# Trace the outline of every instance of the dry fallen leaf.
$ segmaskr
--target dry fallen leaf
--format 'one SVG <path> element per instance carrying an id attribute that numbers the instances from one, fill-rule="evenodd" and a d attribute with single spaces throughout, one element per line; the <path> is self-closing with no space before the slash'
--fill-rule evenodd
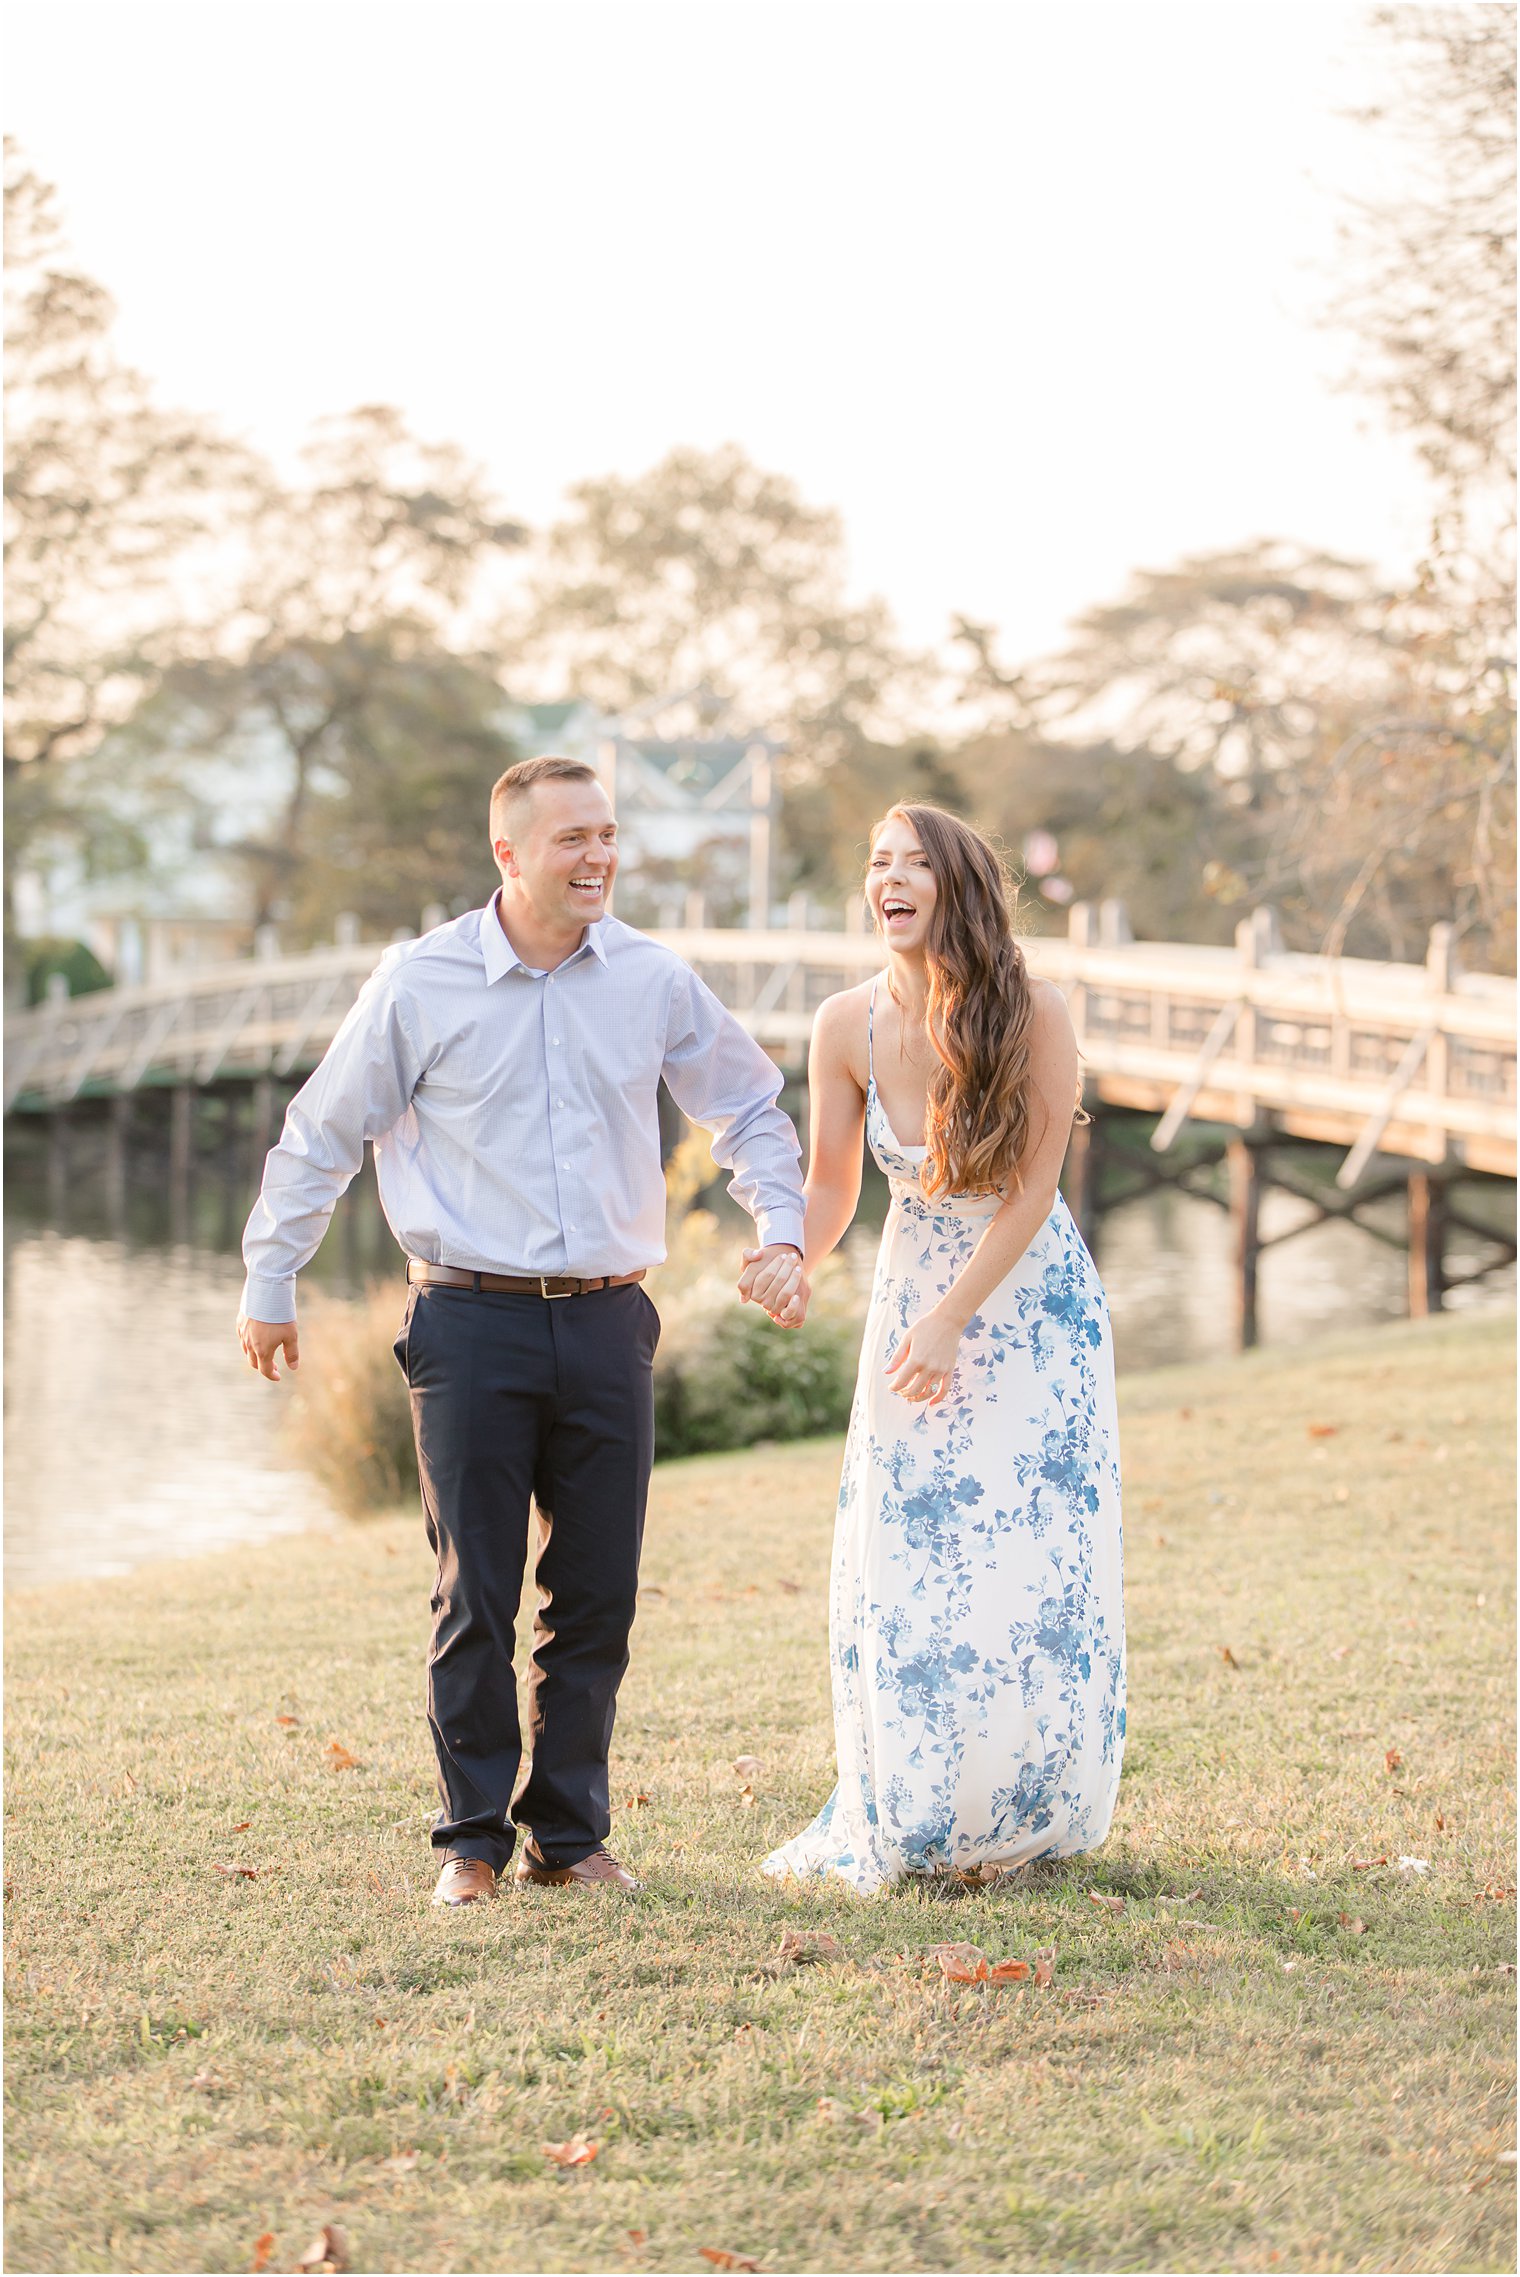
<path id="1" fill-rule="evenodd" d="M 732 1761 L 731 1768 L 744 1784 L 752 1784 L 762 1773 L 765 1767 L 763 1760 L 751 1755 L 742 1755 Z"/>
<path id="2" fill-rule="evenodd" d="M 359 1762 L 345 1746 L 335 1740 L 329 1742 L 326 1752 L 330 1768 L 337 1772 L 360 1768 Z"/>
<path id="3" fill-rule="evenodd" d="M 648 1806 L 650 1799 L 648 1792 L 644 1791 L 639 1791 L 626 1798 L 623 1807 L 629 1810 L 635 1810 Z"/>
<path id="4" fill-rule="evenodd" d="M 214 1871 L 227 1878 L 239 1878 L 256 1879 L 258 1869 L 246 1865 L 215 1862 L 213 1866 Z"/>
<path id="5" fill-rule="evenodd" d="M 226 2092 L 227 2082 L 212 2069 L 203 2068 L 192 2078 L 190 2085 L 192 2090 L 210 2094 Z"/>
<path id="6" fill-rule="evenodd" d="M 630 2244 L 636 2247 L 640 2247 L 646 2242 L 647 2232 L 642 2229 L 629 2229 L 625 2233 Z"/>
<path id="7" fill-rule="evenodd" d="M 1228 1644 L 1217 1648 L 1220 1657 L 1225 1664 L 1232 1669 L 1239 1670 L 1241 1665 Z"/>
<path id="8" fill-rule="evenodd" d="M 294 1728 L 299 1726 L 300 1718 L 292 1714 L 278 1714 L 274 1720 L 278 1726 L 286 1728 Z"/>
<path id="9" fill-rule="evenodd" d="M 1374 1858 L 1362 1859 L 1354 1859 L 1350 1862 L 1351 1870 L 1359 1872 L 1388 1865 L 1388 1858 L 1386 1854 Z"/>
<path id="10" fill-rule="evenodd" d="M 1183 1894 L 1161 1893 L 1158 1899 L 1159 1903 L 1178 1905 L 1188 1905 L 1196 1902 L 1204 1895 L 1201 1887 Z"/>
<path id="11" fill-rule="evenodd" d="M 760 2272 L 761 2266 L 757 2259 L 727 2250 L 704 2247 L 699 2249 L 700 2255 L 716 2269 L 737 2272 Z"/>
<path id="12" fill-rule="evenodd" d="M 276 2241 L 274 2233 L 264 2232 L 255 2242 L 250 2269 L 252 2273 L 259 2273 L 267 2269 L 270 2254 Z"/>
<path id="13" fill-rule="evenodd" d="M 380 2162 L 381 2170 L 399 2175 L 412 2172 L 418 2166 L 420 2154 L 415 2150 L 394 2153 Z"/>
<path id="14" fill-rule="evenodd" d="M 330 2273 L 346 2271 L 349 2265 L 347 2240 L 342 2230 L 331 2224 L 324 2226 L 308 2246 L 296 2265 L 299 2271 L 321 2273 L 321 2277 L 330 2277 Z"/>
<path id="15" fill-rule="evenodd" d="M 1366 1924 L 1362 1919 L 1341 1911 L 1337 1917 L 1340 1926 L 1349 1933 L 1358 1936 L 1365 1934 Z"/>
<path id="16" fill-rule="evenodd" d="M 1390 1747 L 1385 1752 L 1385 1767 L 1390 1773 L 1396 1770 L 1401 1766 L 1403 1759 L 1401 1753 L 1398 1749 Z"/>
<path id="17" fill-rule="evenodd" d="M 1046 1987 L 1052 1985 L 1058 1948 L 1052 1947 L 1039 1949 L 1036 1954 L 1033 1982 L 1037 1988 Z"/>
<path id="18" fill-rule="evenodd" d="M 1312 1438 L 1324 1438 L 1338 1434 L 1340 1426 L 1333 1424 L 1319 1423 L 1308 1425 L 1308 1435 Z"/>
<path id="19" fill-rule="evenodd" d="M 577 2132 L 565 2143 L 545 2143 L 542 2147 L 544 2154 L 562 2168 L 576 2168 L 588 2165 L 599 2155 L 600 2143 L 587 2137 L 583 2132 Z"/>
<path id="20" fill-rule="evenodd" d="M 828 1932 L 788 1929 L 783 1932 L 776 1955 L 778 1962 L 792 1961 L 803 1964 L 845 1959 L 844 1950 L 835 1937 Z"/>
<path id="21" fill-rule="evenodd" d="M 1032 1975 L 1030 1964 L 1022 1960 L 1012 1959 L 991 1965 L 988 1974 L 988 1981 L 995 1985 L 1026 1980 Z"/>
<path id="22" fill-rule="evenodd" d="M 1101 1892 L 1096 1889 L 1088 1889 L 1087 1896 L 1091 1902 L 1117 1916 L 1125 1913 L 1125 1902 L 1124 1897 Z"/>
<path id="23" fill-rule="evenodd" d="M 937 1962 L 945 1979 L 957 1983 L 972 1983 L 986 1980 L 990 1970 L 983 1950 L 965 1942 L 938 1943 L 927 1949 L 924 1956 L 926 1960 Z"/>
<path id="24" fill-rule="evenodd" d="M 1423 1875 L 1429 1871 L 1429 1861 L 1418 1856 L 1399 1856 L 1396 1870 L 1402 1872 L 1413 1872 Z"/>
<path id="25" fill-rule="evenodd" d="M 252 1821 L 246 1821 L 242 1822 L 238 1822 L 231 1827 L 230 1831 L 237 1832 L 247 1831 L 251 1827 Z"/>

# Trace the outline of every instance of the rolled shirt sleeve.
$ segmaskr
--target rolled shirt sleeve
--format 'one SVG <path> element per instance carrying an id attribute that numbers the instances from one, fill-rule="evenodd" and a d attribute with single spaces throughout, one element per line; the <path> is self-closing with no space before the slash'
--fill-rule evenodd
<path id="1" fill-rule="evenodd" d="M 727 1191 L 753 1218 L 761 1244 L 790 1243 L 800 1251 L 804 1248 L 804 1210 L 798 1137 L 791 1120 L 776 1104 L 783 1082 L 782 1071 L 695 973 L 683 966 L 674 978 L 669 1005 L 663 1076 L 674 1098 L 688 1118 L 711 1132 L 713 1157 L 721 1168 L 734 1172 Z"/>
<path id="2" fill-rule="evenodd" d="M 338 1200 L 361 1166 L 365 1142 L 384 1136 L 404 1116 L 422 1071 L 387 958 L 366 983 L 317 1069 L 289 1105 L 280 1138 L 267 1157 L 260 1193 L 245 1230 L 243 1248 L 246 1276 L 241 1309 L 246 1317 L 274 1324 L 296 1319 L 295 1278 L 316 1251 Z"/>

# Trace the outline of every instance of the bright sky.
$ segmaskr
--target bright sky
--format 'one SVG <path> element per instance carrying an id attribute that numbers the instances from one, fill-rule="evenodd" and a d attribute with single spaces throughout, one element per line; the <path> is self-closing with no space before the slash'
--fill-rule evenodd
<path id="1" fill-rule="evenodd" d="M 381 400 L 487 463 L 510 510 L 543 521 L 577 477 L 642 470 L 675 444 L 735 441 L 845 516 L 856 588 L 883 594 L 912 638 L 937 639 L 954 609 L 995 622 L 1015 661 L 1053 643 L 1072 614 L 1119 591 L 1130 568 L 1272 534 L 1401 568 L 1419 551 L 1429 500 L 1414 458 L 1361 399 L 1332 390 L 1347 348 L 1311 320 L 1332 289 L 1338 185 L 1367 181 L 1366 134 L 1335 115 L 1370 94 L 1375 61 L 1364 9 L 1333 4 L 906 0 L 11 0 L 5 124 L 60 193 L 76 258 L 118 297 L 121 345 L 170 399 L 208 412 L 283 459 L 317 416 Z"/>

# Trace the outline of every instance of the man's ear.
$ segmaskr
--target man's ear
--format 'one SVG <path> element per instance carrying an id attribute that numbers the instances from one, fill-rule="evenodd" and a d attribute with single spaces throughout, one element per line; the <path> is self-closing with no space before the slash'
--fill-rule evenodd
<path id="1" fill-rule="evenodd" d="M 514 851 L 510 843 L 504 838 L 499 837 L 493 841 L 492 850 L 498 867 L 504 874 L 515 875 L 517 871 Z"/>

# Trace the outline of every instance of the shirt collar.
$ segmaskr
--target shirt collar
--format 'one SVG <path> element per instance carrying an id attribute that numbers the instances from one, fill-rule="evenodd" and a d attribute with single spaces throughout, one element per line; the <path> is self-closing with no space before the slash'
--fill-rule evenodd
<path id="1" fill-rule="evenodd" d="M 497 897 L 493 895 L 481 912 L 479 940 L 488 985 L 510 972 L 530 970 L 514 950 L 499 919 Z M 607 955 L 603 934 L 607 921 L 605 917 L 586 927 L 581 942 L 565 963 L 573 962 L 589 949 L 605 966 Z"/>

